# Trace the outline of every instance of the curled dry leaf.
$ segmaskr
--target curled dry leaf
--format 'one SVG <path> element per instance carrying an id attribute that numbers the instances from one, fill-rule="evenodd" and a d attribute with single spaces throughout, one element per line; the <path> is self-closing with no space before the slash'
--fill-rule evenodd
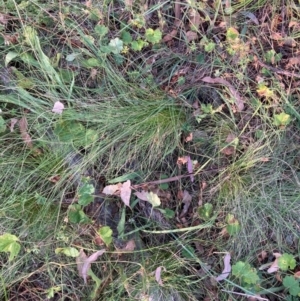
<path id="1" fill-rule="evenodd" d="M 261 262 L 267 258 L 268 253 L 267 252 L 263 250 L 262 252 L 257 255 L 258 261 Z"/>
<path id="2" fill-rule="evenodd" d="M 120 196 L 122 200 L 126 206 L 130 207 L 131 188 L 131 182 L 132 181 L 128 180 L 127 181 L 123 183 L 121 188 L 120 191 Z"/>
<path id="3" fill-rule="evenodd" d="M 189 142 L 193 140 L 193 133 L 192 132 L 190 133 L 189 134 L 185 139 L 185 142 Z"/>
<path id="4" fill-rule="evenodd" d="M 238 111 L 242 111 L 244 108 L 244 102 L 238 91 L 227 81 L 221 78 L 217 78 L 205 77 L 201 79 L 201 80 L 207 83 L 216 84 L 220 84 L 226 86 L 229 90 L 232 95 L 235 99 L 237 108 Z"/>
<path id="5" fill-rule="evenodd" d="M 223 280 L 226 279 L 231 271 L 231 266 L 230 262 L 231 258 L 230 253 L 227 253 L 224 258 L 224 270 L 221 272 L 223 273 L 214 279 L 218 282 Z"/>
<path id="6" fill-rule="evenodd" d="M 16 118 L 12 118 L 10 121 L 10 132 L 13 132 L 14 130 L 14 126 L 18 123 L 18 119 Z"/>
<path id="7" fill-rule="evenodd" d="M 134 251 L 136 246 L 136 244 L 134 240 L 135 239 L 133 239 L 129 240 L 126 244 L 126 246 L 121 250 L 128 251 Z"/>
<path id="8" fill-rule="evenodd" d="M 91 8 L 92 6 L 92 0 L 89 0 L 85 2 L 85 4 L 87 8 Z"/>
<path id="9" fill-rule="evenodd" d="M 192 7 L 189 11 L 189 15 L 190 19 L 189 18 L 190 24 L 190 29 L 194 31 L 198 29 L 201 22 L 201 17 L 197 10 L 193 8 Z"/>
<path id="10" fill-rule="evenodd" d="M 158 284 L 162 286 L 163 284 L 161 277 L 162 268 L 165 272 L 166 271 L 165 267 L 161 266 L 160 266 L 156 268 L 155 273 L 155 278 Z"/>
<path id="11" fill-rule="evenodd" d="M 112 195 L 119 190 L 120 190 L 122 184 L 119 183 L 117 184 L 105 186 L 102 192 L 107 195 Z"/>
<path id="12" fill-rule="evenodd" d="M 183 193 L 183 197 L 182 201 L 184 205 L 183 208 L 182 212 L 181 212 L 179 217 L 181 218 L 185 216 L 186 215 L 191 204 L 192 198 L 192 197 L 187 190 L 184 190 Z"/>
<path id="13" fill-rule="evenodd" d="M 28 124 L 26 116 L 23 116 L 19 121 L 19 127 L 21 134 L 22 139 L 29 148 L 33 148 L 31 136 L 29 135 L 27 131 L 28 129 Z"/>
<path id="14" fill-rule="evenodd" d="M 168 42 L 172 40 L 176 37 L 178 30 L 179 29 L 173 29 L 171 32 L 166 34 L 163 38 L 163 42 Z"/>
<path id="15" fill-rule="evenodd" d="M 23 116 L 19 121 L 19 128 L 21 133 L 23 133 L 27 132 L 28 128 L 28 124 L 26 116 Z"/>
<path id="16" fill-rule="evenodd" d="M 268 273 L 272 273 L 277 272 L 279 268 L 278 263 L 278 259 L 283 255 L 280 253 L 273 253 L 273 255 L 274 255 L 276 259 L 275 260 L 267 271 Z"/>
<path id="17" fill-rule="evenodd" d="M 148 201 L 148 192 L 147 192 L 143 190 L 141 191 L 137 191 L 133 194 L 135 195 L 139 198 L 138 199 L 145 201 Z"/>
<path id="18" fill-rule="evenodd" d="M 186 34 L 187 41 L 190 42 L 197 39 L 198 37 L 197 33 L 193 31 L 187 31 Z"/>
<path id="19" fill-rule="evenodd" d="M 299 271 L 295 273 L 294 272 L 294 277 L 300 279 L 300 271 Z"/>
<path id="20" fill-rule="evenodd" d="M 95 262 L 98 258 L 98 257 L 102 255 L 105 251 L 104 249 L 93 253 L 91 256 L 87 257 L 87 256 L 83 250 L 81 248 L 79 255 L 76 259 L 77 266 L 79 274 L 84 280 L 85 285 L 87 282 L 87 278 L 88 272 L 91 266 L 91 263 Z"/>
<path id="21" fill-rule="evenodd" d="M 188 162 L 188 158 L 190 157 L 187 156 L 183 156 L 185 157 L 178 157 L 177 161 L 177 165 L 183 165 L 187 163 Z"/>
<path id="22" fill-rule="evenodd" d="M 25 133 L 21 133 L 21 135 L 22 139 L 29 148 L 32 148 L 33 147 L 32 140 L 30 136 L 27 132 L 23 132 Z"/>
<path id="23" fill-rule="evenodd" d="M 62 114 L 63 110 L 64 110 L 64 106 L 63 103 L 59 102 L 61 101 L 56 101 L 54 104 L 52 111 L 54 113 L 58 114 Z"/>

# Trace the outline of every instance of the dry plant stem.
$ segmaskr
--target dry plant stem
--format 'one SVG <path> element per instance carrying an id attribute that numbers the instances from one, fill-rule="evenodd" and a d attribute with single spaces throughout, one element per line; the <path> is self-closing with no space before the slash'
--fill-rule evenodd
<path id="1" fill-rule="evenodd" d="M 229 291 L 222 289 L 222 291 L 229 293 L 238 295 L 248 297 L 248 298 L 251 297 L 258 299 L 256 300 L 269 301 L 269 299 L 260 297 L 261 296 L 254 295 L 250 295 L 236 292 L 230 291 Z"/>
<path id="2" fill-rule="evenodd" d="M 186 177 L 190 177 L 192 175 L 196 175 L 193 173 L 188 173 L 190 174 L 181 175 L 164 179 L 153 181 L 147 182 L 140 184 L 130 186 L 133 188 L 138 188 L 145 185 L 149 185 L 154 184 L 152 185 L 167 183 L 177 181 L 181 179 Z"/>
<path id="3" fill-rule="evenodd" d="M 268 65 L 264 63 L 257 57 L 257 61 L 261 66 L 278 74 L 284 75 L 289 77 L 300 78 L 300 74 L 296 74 L 288 71 L 285 71 L 281 69 L 274 67 Z"/>

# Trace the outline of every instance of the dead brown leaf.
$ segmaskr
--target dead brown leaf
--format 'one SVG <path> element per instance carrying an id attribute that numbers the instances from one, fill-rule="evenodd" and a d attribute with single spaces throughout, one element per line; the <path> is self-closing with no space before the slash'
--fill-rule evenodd
<path id="1" fill-rule="evenodd" d="M 192 31 L 187 31 L 186 34 L 187 41 L 190 42 L 196 40 L 198 38 L 198 34 L 196 32 Z"/>
<path id="2" fill-rule="evenodd" d="M 243 110 L 244 108 L 244 102 L 238 91 L 227 81 L 221 78 L 217 78 L 205 77 L 201 79 L 201 80 L 207 83 L 216 84 L 220 84 L 226 86 L 229 90 L 232 95 L 235 99 L 236 105 L 239 112 Z"/>
<path id="3" fill-rule="evenodd" d="M 189 17 L 190 29 L 193 31 L 197 31 L 201 22 L 201 17 L 199 13 L 198 13 L 196 9 L 192 8 L 190 8 L 189 13 Z"/>
<path id="4" fill-rule="evenodd" d="M 235 135 L 232 133 L 228 134 L 228 135 L 225 141 L 227 142 L 225 143 L 230 143 L 234 141 L 236 139 L 236 135 Z"/>
<path id="5" fill-rule="evenodd" d="M 136 243 L 135 243 L 134 239 L 132 239 L 128 241 L 125 246 L 122 250 L 125 251 L 134 251 L 136 247 Z"/>
<path id="6" fill-rule="evenodd" d="M 29 148 L 32 148 L 33 147 L 32 140 L 30 136 L 27 132 L 25 132 L 21 133 L 21 135 L 22 139 Z"/>
<path id="7" fill-rule="evenodd" d="M 296 26 L 300 26 L 299 22 L 295 21 L 290 21 L 288 27 L 290 28 Z"/>
<path id="8" fill-rule="evenodd" d="M 0 24 L 6 25 L 8 22 L 8 20 L 7 15 L 0 13 Z"/>
<path id="9" fill-rule="evenodd" d="M 300 56 L 295 56 L 297 57 L 293 57 L 289 58 L 288 62 L 286 66 L 286 68 L 296 67 L 296 66 L 300 64 Z"/>
<path id="10" fill-rule="evenodd" d="M 144 190 L 140 191 L 137 191 L 133 194 L 136 195 L 138 199 L 145 201 L 148 201 L 148 192 L 147 192 Z"/>
<path id="11" fill-rule="evenodd" d="M 19 128 L 21 133 L 26 133 L 28 129 L 28 124 L 26 116 L 23 116 L 19 121 Z"/>
<path id="12" fill-rule="evenodd" d="M 10 132 L 13 132 L 14 130 L 14 126 L 18 123 L 18 119 L 16 118 L 12 118 L 10 121 Z"/>
<path id="13" fill-rule="evenodd" d="M 229 276 L 229 274 L 231 271 L 231 265 L 230 263 L 231 257 L 230 253 L 227 253 L 224 258 L 223 261 L 224 259 L 224 268 L 221 274 L 217 277 L 214 279 L 218 282 L 221 281 L 225 279 Z"/>
<path id="14" fill-rule="evenodd" d="M 295 279 L 296 278 L 300 278 L 300 271 L 299 271 L 295 273 L 294 274 Z"/>
<path id="15" fill-rule="evenodd" d="M 277 32 L 273 32 L 270 36 L 271 39 L 277 41 L 282 41 L 283 39 L 282 35 L 281 34 Z"/>
<path id="16" fill-rule="evenodd" d="M 124 0 L 125 5 L 127 9 L 131 9 L 133 4 L 133 0 Z"/>
<path id="17" fill-rule="evenodd" d="M 60 179 L 61 178 L 60 175 L 56 174 L 57 175 L 54 175 L 48 178 L 49 181 L 53 183 L 57 183 Z"/>
<path id="18" fill-rule="evenodd" d="M 95 80 L 96 76 L 97 76 L 98 70 L 94 68 L 92 68 L 90 74 L 91 79 L 94 80 Z"/>
<path id="19" fill-rule="evenodd" d="M 109 185 L 104 187 L 103 192 L 104 194 L 108 195 L 112 195 L 118 191 L 118 189 L 119 191 L 122 185 L 121 183 L 117 183 L 119 184 Z"/>
<path id="20" fill-rule="evenodd" d="M 85 2 L 85 6 L 88 8 L 91 8 L 92 6 L 92 0 L 89 0 Z"/>
<path id="21" fill-rule="evenodd" d="M 263 157 L 259 160 L 262 162 L 269 162 L 270 160 L 270 159 L 266 157 Z"/>
<path id="22" fill-rule="evenodd" d="M 235 153 L 235 147 L 233 146 L 229 146 L 225 147 L 225 148 L 221 150 L 221 154 L 222 153 L 227 156 L 229 156 Z"/>
<path id="23" fill-rule="evenodd" d="M 192 197 L 187 190 L 184 190 L 183 193 L 182 203 L 184 204 L 182 212 L 181 212 L 179 217 L 181 218 L 185 216 L 186 215 L 191 204 L 192 198 Z"/>
<path id="24" fill-rule="evenodd" d="M 79 256 L 76 259 L 77 266 L 79 274 L 84 280 L 85 285 L 87 282 L 87 278 L 88 272 L 91 266 L 91 263 L 95 262 L 98 258 L 100 256 L 105 252 L 105 249 L 94 252 L 91 256 L 87 257 L 87 256 L 83 250 L 81 248 Z"/>
<path id="25" fill-rule="evenodd" d="M 179 29 L 173 29 L 172 31 L 166 34 L 163 38 L 163 42 L 168 42 L 172 40 L 176 37 L 178 30 Z"/>
<path id="26" fill-rule="evenodd" d="M 290 37 L 286 37 L 284 40 L 283 45 L 289 47 L 295 47 L 297 46 L 297 42 L 295 41 L 296 40 Z"/>
<path id="27" fill-rule="evenodd" d="M 177 165 L 183 165 L 187 163 L 188 161 L 188 156 L 183 156 L 185 157 L 178 157 L 177 161 Z"/>
<path id="28" fill-rule="evenodd" d="M 120 196 L 122 200 L 126 206 L 130 207 L 131 188 L 131 182 L 132 181 L 128 180 L 127 181 L 123 183 L 121 188 L 120 191 Z"/>
<path id="29" fill-rule="evenodd" d="M 191 133 L 193 132 L 189 133 L 187 137 L 185 138 L 185 142 L 189 142 L 193 140 L 193 133 Z"/>
<path id="30" fill-rule="evenodd" d="M 257 255 L 258 261 L 261 262 L 265 259 L 267 258 L 268 253 L 265 251 L 263 251 Z"/>
<path id="31" fill-rule="evenodd" d="M 161 266 L 160 266 L 156 268 L 155 274 L 155 278 L 158 284 L 162 286 L 163 284 L 161 277 L 161 273 L 163 269 L 166 273 L 166 271 L 165 267 Z"/>
<path id="32" fill-rule="evenodd" d="M 272 273 L 277 272 L 279 268 L 278 263 L 278 258 L 279 258 L 283 255 L 280 253 L 273 253 L 273 254 L 275 257 L 276 258 L 270 267 L 267 271 L 268 273 Z"/>

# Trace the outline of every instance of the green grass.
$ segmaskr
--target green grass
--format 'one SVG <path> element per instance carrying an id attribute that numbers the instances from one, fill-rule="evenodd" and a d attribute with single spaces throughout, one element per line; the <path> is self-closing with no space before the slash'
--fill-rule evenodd
<path id="1" fill-rule="evenodd" d="M 248 262 L 257 269 L 260 265 L 256 255 L 265 250 L 270 256 L 275 251 L 294 255 L 299 266 L 299 149 L 299 102 L 294 77 L 280 75 L 270 69 L 268 74 L 255 64 L 255 55 L 263 62 L 266 52 L 274 48 L 277 54 L 281 49 L 270 37 L 270 27 L 274 33 L 282 29 L 298 43 L 299 35 L 296 28 L 288 25 L 291 20 L 300 21 L 292 0 L 283 24 L 269 21 L 278 17 L 282 1 L 233 1 L 232 6 L 187 3 L 182 6 L 182 20 L 187 28 L 180 27 L 177 36 L 169 43 L 150 44 L 139 52 L 131 49 L 126 53 L 105 53 L 104 48 L 125 29 L 136 39 L 143 39 L 146 28 L 160 29 L 164 33 L 171 31 L 174 20 L 173 3 L 145 7 L 145 13 L 136 5 L 126 9 L 123 3 L 92 3 L 91 8 L 77 2 L 61 5 L 44 2 L 9 2 L 0 4 L 3 15 L 0 42 L 0 88 L 10 88 L 10 93 L 0 92 L 1 115 L 7 127 L 0 134 L 0 234 L 9 233 L 18 236 L 22 251 L 9 263 L 7 253 L 1 252 L 1 300 L 44 300 L 49 296 L 50 300 L 221 300 L 246 300 L 234 293 L 250 294 L 255 292 L 231 275 L 224 281 L 216 284 L 210 279 L 223 271 L 223 254 L 230 251 L 233 264 L 239 261 Z M 176 216 L 169 220 L 169 234 L 153 233 L 164 229 L 137 205 L 132 210 L 127 207 L 125 233 L 130 232 L 138 245 L 134 251 L 127 253 L 117 248 L 118 238 L 92 266 L 92 270 L 102 282 L 98 288 L 91 279 L 86 286 L 78 273 L 75 259 L 55 252 L 56 248 L 71 246 L 90 254 L 104 247 L 94 243 L 95 231 L 100 227 L 95 223 L 90 225 L 72 224 L 68 219 L 66 199 L 76 201 L 76 192 L 83 176 L 91 176 L 98 191 L 109 181 L 121 176 L 125 179 L 133 173 L 139 175 L 132 179 L 132 185 L 157 180 L 163 175 L 171 177 L 187 173 L 186 166 L 177 166 L 177 157 L 188 156 L 196 162 L 194 183 L 187 177 L 171 183 L 162 196 L 162 208 L 174 210 Z M 262 282 L 258 285 L 263 297 L 276 296 L 277 300 L 285 300 L 288 296 L 274 276 L 261 271 Z M 237 113 L 228 87 L 201 82 L 203 76 L 226 78 L 244 99 L 246 110 Z M 226 30 L 232 26 L 240 32 L 239 42 L 243 47 L 249 42 L 249 53 L 227 54 L 233 46 L 226 38 Z M 189 8 L 200 11 L 201 21 L 196 42 L 187 43 L 186 32 L 191 21 Z M 26 147 L 17 124 L 10 132 L 10 119 L 25 117 L 33 147 Z M 204 222 L 197 213 L 200 206 L 206 203 L 213 204 L 213 218 L 208 228 L 200 229 Z M 185 220 L 179 217 L 184 205 L 177 193 L 186 189 L 193 197 Z M 241 227 L 235 236 L 225 232 L 227 214 L 233 214 Z M 268 99 L 260 97 L 257 92 L 260 77 L 275 96 Z M 274 125 L 274 116 L 282 112 L 289 114 L 292 121 L 285 126 Z M 141 13 L 147 16 L 143 29 L 132 26 L 129 20 Z M 196 103 L 200 108 L 203 103 L 215 110 L 198 121 Z M 206 52 L 200 41 L 204 36 L 216 46 L 212 52 Z M 65 107 L 62 116 L 51 112 L 55 101 L 61 101 Z M 283 69 L 291 54 L 287 49 L 284 58 L 271 67 Z M 97 23 L 108 27 L 108 34 L 100 37 L 95 30 Z M 155 279 L 155 269 L 163 266 L 162 275 L 163 287 Z M 121 213 L 123 205 L 119 197 L 109 199 Z M 256 24 L 242 13 L 255 15 L 261 24 Z M 185 143 L 185 137 L 192 132 L 193 140 Z M 213 26 L 215 22 L 226 22 L 225 27 Z M 154 190 L 158 187 L 149 185 L 145 189 Z M 168 30 L 158 26 L 165 22 Z M 237 139 L 228 141 L 230 135 Z"/>

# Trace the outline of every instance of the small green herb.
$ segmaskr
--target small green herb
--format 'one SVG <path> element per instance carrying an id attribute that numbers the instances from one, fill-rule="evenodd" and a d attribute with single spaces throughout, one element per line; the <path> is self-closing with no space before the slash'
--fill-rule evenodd
<path id="1" fill-rule="evenodd" d="M 102 240 L 107 246 L 111 244 L 112 240 L 112 236 L 113 232 L 111 228 L 108 226 L 104 226 L 102 227 L 97 231 Z"/>
<path id="2" fill-rule="evenodd" d="M 286 289 L 288 289 L 289 294 L 293 296 L 299 296 L 300 298 L 300 292 L 299 279 L 297 280 L 292 276 L 285 276 L 283 280 L 283 284 Z"/>
<path id="3" fill-rule="evenodd" d="M 286 271 L 289 269 L 293 270 L 296 266 L 296 261 L 293 255 L 286 253 L 282 254 L 278 259 L 278 265 L 281 270 Z"/>
<path id="4" fill-rule="evenodd" d="M 12 261 L 16 255 L 18 255 L 19 252 L 21 248 L 20 244 L 18 243 L 19 239 L 14 235 L 7 233 L 6 233 L 0 236 L 0 252 L 6 252 L 10 253 L 9 260 L 10 261 Z"/>
<path id="5" fill-rule="evenodd" d="M 63 248 L 56 248 L 55 250 L 55 254 L 59 254 L 62 253 L 67 256 L 69 257 L 73 257 L 75 258 L 79 256 L 79 252 L 76 248 L 70 247 L 67 247 Z"/>
<path id="6" fill-rule="evenodd" d="M 146 29 L 145 37 L 147 41 L 148 41 L 153 44 L 159 43 L 161 41 L 162 37 L 162 32 L 158 29 L 152 30 L 154 29 L 148 28 L 150 29 Z"/>
<path id="7" fill-rule="evenodd" d="M 244 284 L 256 284 L 259 280 L 256 269 L 252 268 L 249 263 L 240 261 L 237 262 L 237 263 L 232 266 L 232 273 L 235 277 L 239 278 L 243 285 Z"/>

